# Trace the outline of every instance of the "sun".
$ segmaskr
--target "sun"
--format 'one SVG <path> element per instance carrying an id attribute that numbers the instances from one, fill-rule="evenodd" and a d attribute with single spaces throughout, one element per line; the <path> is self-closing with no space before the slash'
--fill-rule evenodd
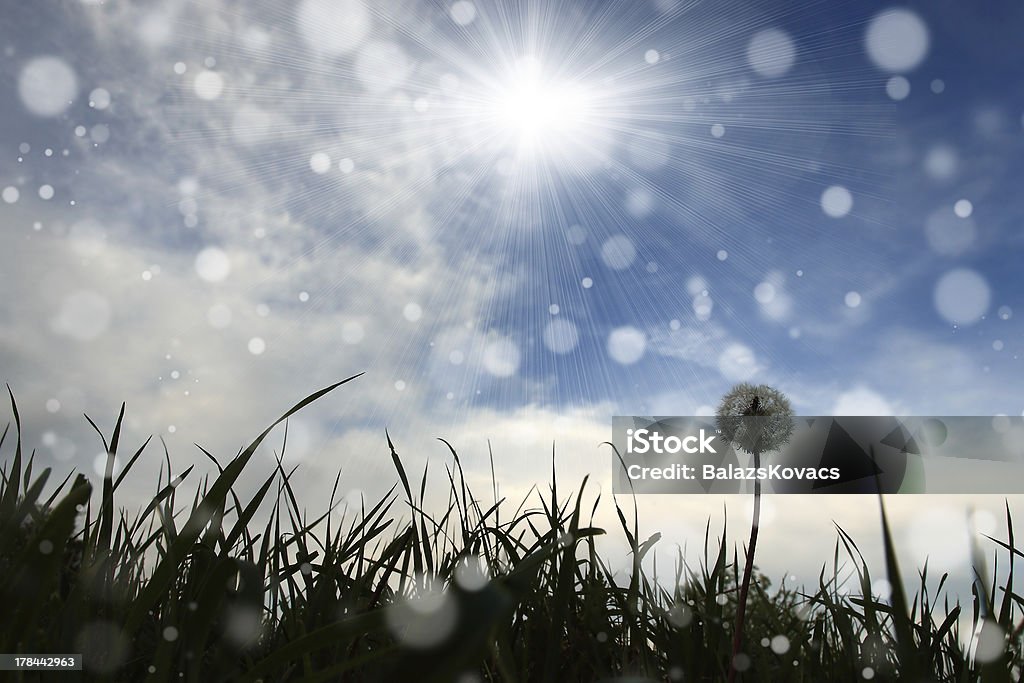
<path id="1" fill-rule="evenodd" d="M 491 117 L 498 126 L 515 140 L 524 151 L 547 148 L 583 134 L 587 126 L 593 125 L 593 102 L 586 89 L 581 84 L 548 76 L 539 61 L 533 58 L 524 58 L 516 64 L 502 84 L 497 88 L 491 104 Z"/>

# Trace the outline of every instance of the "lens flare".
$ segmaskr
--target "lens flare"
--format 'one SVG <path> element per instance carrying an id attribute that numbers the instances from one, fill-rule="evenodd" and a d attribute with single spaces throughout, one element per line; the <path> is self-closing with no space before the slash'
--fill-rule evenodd
<path id="1" fill-rule="evenodd" d="M 562 81 L 548 76 L 538 60 L 527 57 L 518 63 L 506 82 L 498 90 L 491 106 L 491 118 L 504 130 L 512 133 L 521 149 L 531 150 L 550 145 L 567 136 L 579 140 L 585 126 L 593 124 L 592 103 L 585 88 L 576 83 Z"/>

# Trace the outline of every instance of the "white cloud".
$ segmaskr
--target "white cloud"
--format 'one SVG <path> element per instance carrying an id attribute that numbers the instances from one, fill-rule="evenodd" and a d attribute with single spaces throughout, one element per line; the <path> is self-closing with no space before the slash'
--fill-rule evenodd
<path id="1" fill-rule="evenodd" d="M 894 407 L 887 399 L 877 392 L 866 386 L 859 386 L 839 394 L 830 414 L 840 416 L 881 416 L 897 414 Z"/>

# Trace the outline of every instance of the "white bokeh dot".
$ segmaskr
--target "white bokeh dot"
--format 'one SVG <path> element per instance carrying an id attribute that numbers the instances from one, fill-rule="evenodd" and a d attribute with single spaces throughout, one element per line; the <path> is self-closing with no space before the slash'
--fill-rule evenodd
<path id="1" fill-rule="evenodd" d="M 714 306 L 713 300 L 705 291 L 695 296 L 692 302 L 692 306 L 695 316 L 701 321 L 710 319 Z"/>
<path id="2" fill-rule="evenodd" d="M 75 72 L 63 59 L 52 56 L 44 56 L 31 59 L 22 67 L 18 80 L 18 93 L 25 108 L 34 115 L 44 117 L 54 117 L 60 115 L 67 109 L 78 93 L 78 84 Z"/>
<path id="3" fill-rule="evenodd" d="M 660 58 L 660 55 L 658 51 L 654 49 L 648 49 L 644 55 L 645 62 L 652 65 L 658 62 Z"/>
<path id="4" fill-rule="evenodd" d="M 1003 656 L 1007 648 L 1007 638 L 1005 633 L 996 621 L 989 619 L 985 619 L 978 628 L 974 636 L 974 659 L 978 662 L 984 664 L 995 662 Z"/>
<path id="5" fill-rule="evenodd" d="M 224 281 L 229 275 L 231 271 L 231 262 L 226 252 L 217 247 L 207 247 L 200 251 L 196 257 L 194 265 L 196 271 L 200 278 L 207 282 L 216 283 Z"/>
<path id="6" fill-rule="evenodd" d="M 154 10 L 143 13 L 134 27 L 137 37 L 148 47 L 156 49 L 165 46 L 174 35 L 174 23 L 169 11 Z M 108 0 L 88 0 L 94 4 L 103 5 Z M 147 4 L 139 7 L 155 7 Z"/>
<path id="7" fill-rule="evenodd" d="M 393 602 L 385 611 L 385 621 L 395 639 L 403 646 L 415 650 L 428 650 L 442 645 L 454 633 L 459 618 L 458 603 L 449 592 L 429 587 L 418 595 Z"/>
<path id="8" fill-rule="evenodd" d="M 636 256 L 636 250 L 631 240 L 624 235 L 615 235 L 604 242 L 601 248 L 601 256 L 606 266 L 614 270 L 623 270 L 629 267 L 633 262 Z"/>
<path id="9" fill-rule="evenodd" d="M 941 316 L 952 324 L 969 325 L 978 322 L 988 309 L 991 301 L 991 290 L 985 278 L 975 271 L 964 268 L 957 268 L 945 273 L 937 282 L 934 292 L 934 305 Z"/>
<path id="10" fill-rule="evenodd" d="M 901 101 L 907 98 L 911 91 L 911 86 L 909 81 L 903 76 L 896 75 L 889 78 L 886 84 L 886 93 L 893 101 Z"/>
<path id="11" fill-rule="evenodd" d="M 545 327 L 543 334 L 543 340 L 546 347 L 554 353 L 563 354 L 568 353 L 575 349 L 578 343 L 578 331 L 575 324 L 568 320 L 560 318 L 549 322 Z"/>
<path id="12" fill-rule="evenodd" d="M 582 226 L 576 224 L 569 226 L 566 230 L 566 238 L 569 243 L 576 246 L 584 244 L 586 242 L 587 236 L 586 232 Z"/>
<path id="13" fill-rule="evenodd" d="M 93 460 L 93 470 L 98 477 L 105 477 L 109 457 L 108 453 L 103 452 L 96 455 Z M 111 469 L 112 476 L 116 476 L 120 473 L 122 465 L 120 457 L 114 456 Z"/>
<path id="14" fill-rule="evenodd" d="M 959 162 L 957 151 L 948 145 L 940 144 L 931 148 L 924 157 L 924 169 L 927 175 L 935 180 L 943 181 L 948 180 L 955 176 L 958 170 Z"/>
<path id="15" fill-rule="evenodd" d="M 262 355 L 266 350 L 266 343 L 261 337 L 252 337 L 247 344 L 248 351 L 253 355 Z"/>
<path id="16" fill-rule="evenodd" d="M 419 304 L 410 302 L 403 309 L 403 317 L 410 322 L 415 322 L 421 319 L 423 312 L 422 308 Z"/>
<path id="17" fill-rule="evenodd" d="M 779 655 L 786 654 L 790 648 L 790 640 L 784 635 L 779 634 L 773 637 L 770 642 L 770 648 L 774 653 Z"/>
<path id="18" fill-rule="evenodd" d="M 709 289 L 709 285 L 702 275 L 695 275 L 688 278 L 685 287 L 690 295 L 695 296 Z"/>
<path id="19" fill-rule="evenodd" d="M 635 363 L 641 359 L 646 351 L 647 339 L 643 332 L 631 326 L 623 326 L 613 330 L 609 336 L 607 343 L 607 350 L 612 359 L 621 364 L 628 365 Z"/>
<path id="20" fill-rule="evenodd" d="M 833 185 L 824 190 L 821 196 L 820 201 L 822 209 L 827 216 L 834 218 L 841 218 L 849 214 L 853 205 L 853 198 L 850 192 L 845 187 L 838 185 Z"/>
<path id="21" fill-rule="evenodd" d="M 850 291 L 845 294 L 844 298 L 844 302 L 847 307 L 851 308 L 855 308 L 859 307 L 862 302 L 862 298 L 859 292 L 854 291 Z"/>
<path id="22" fill-rule="evenodd" d="M 750 40 L 747 50 L 747 58 L 750 66 L 759 76 L 771 78 L 782 76 L 790 70 L 795 63 L 796 55 L 796 49 L 793 41 L 788 34 L 781 30 L 773 28 L 769 28 L 758 32 Z"/>
<path id="23" fill-rule="evenodd" d="M 768 282 L 761 282 L 755 287 L 754 292 L 755 299 L 762 304 L 770 304 L 776 295 L 776 290 L 774 285 Z"/>
<path id="24" fill-rule="evenodd" d="M 973 203 L 966 199 L 959 199 L 954 206 L 954 213 L 961 218 L 967 218 L 971 216 L 973 212 Z"/>
<path id="25" fill-rule="evenodd" d="M 194 90 L 197 96 L 201 99 L 209 101 L 218 99 L 224 90 L 224 79 L 219 73 L 209 70 L 204 70 L 196 75 L 193 84 Z"/>
<path id="26" fill-rule="evenodd" d="M 642 218 L 647 216 L 655 209 L 656 203 L 655 197 L 647 188 L 636 188 L 628 193 L 626 198 L 625 205 L 627 211 L 633 216 L 637 218 Z"/>
<path id="27" fill-rule="evenodd" d="M 470 555 L 455 568 L 455 582 L 464 590 L 472 592 L 481 590 L 487 586 L 489 579 L 489 572 L 486 559 Z M 457 683 L 470 683 L 470 681 L 464 681 L 460 678 Z M 481 680 L 473 676 L 473 683 Z"/>
<path id="28" fill-rule="evenodd" d="M 512 341 L 505 339 L 499 339 L 488 344 L 484 349 L 482 360 L 485 370 L 496 377 L 511 377 L 517 372 L 520 362 L 520 352 L 518 348 Z"/>
<path id="29" fill-rule="evenodd" d="M 90 138 L 94 143 L 101 144 L 106 143 L 110 138 L 110 128 L 105 124 L 96 124 L 89 131 Z"/>
<path id="30" fill-rule="evenodd" d="M 111 105 L 111 95 L 105 88 L 99 87 L 92 90 L 89 95 L 89 100 L 90 106 L 98 110 L 105 110 Z"/>
<path id="31" fill-rule="evenodd" d="M 868 56 L 877 67 L 885 71 L 893 73 L 907 72 L 918 66 L 924 59 L 928 52 L 930 39 L 927 27 L 917 14 L 905 8 L 891 8 L 883 11 L 875 16 L 868 25 L 865 37 L 865 45 Z"/>
<path id="32" fill-rule="evenodd" d="M 450 10 L 450 14 L 453 21 L 460 26 L 466 26 L 473 22 L 476 16 L 476 9 L 475 5 L 467 0 L 459 0 L 452 4 Z"/>
<path id="33" fill-rule="evenodd" d="M 316 152 L 309 157 L 309 166 L 312 171 L 317 174 L 325 174 L 331 169 L 331 157 L 325 152 Z"/>

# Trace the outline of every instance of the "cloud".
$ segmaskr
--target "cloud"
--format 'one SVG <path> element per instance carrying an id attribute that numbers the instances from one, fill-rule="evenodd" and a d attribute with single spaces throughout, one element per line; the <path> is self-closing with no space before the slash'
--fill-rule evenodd
<path id="1" fill-rule="evenodd" d="M 715 323 L 700 324 L 666 330 L 662 327 L 653 328 L 648 332 L 652 349 L 664 356 L 694 363 L 704 367 L 713 368 L 717 367 L 719 354 L 715 351 L 730 341 L 731 337 L 722 326 Z"/>
<path id="2" fill-rule="evenodd" d="M 880 394 L 866 386 L 861 385 L 842 393 L 836 398 L 836 402 L 829 414 L 840 416 L 874 416 L 897 415 L 901 413 L 896 410 L 891 403 Z"/>

